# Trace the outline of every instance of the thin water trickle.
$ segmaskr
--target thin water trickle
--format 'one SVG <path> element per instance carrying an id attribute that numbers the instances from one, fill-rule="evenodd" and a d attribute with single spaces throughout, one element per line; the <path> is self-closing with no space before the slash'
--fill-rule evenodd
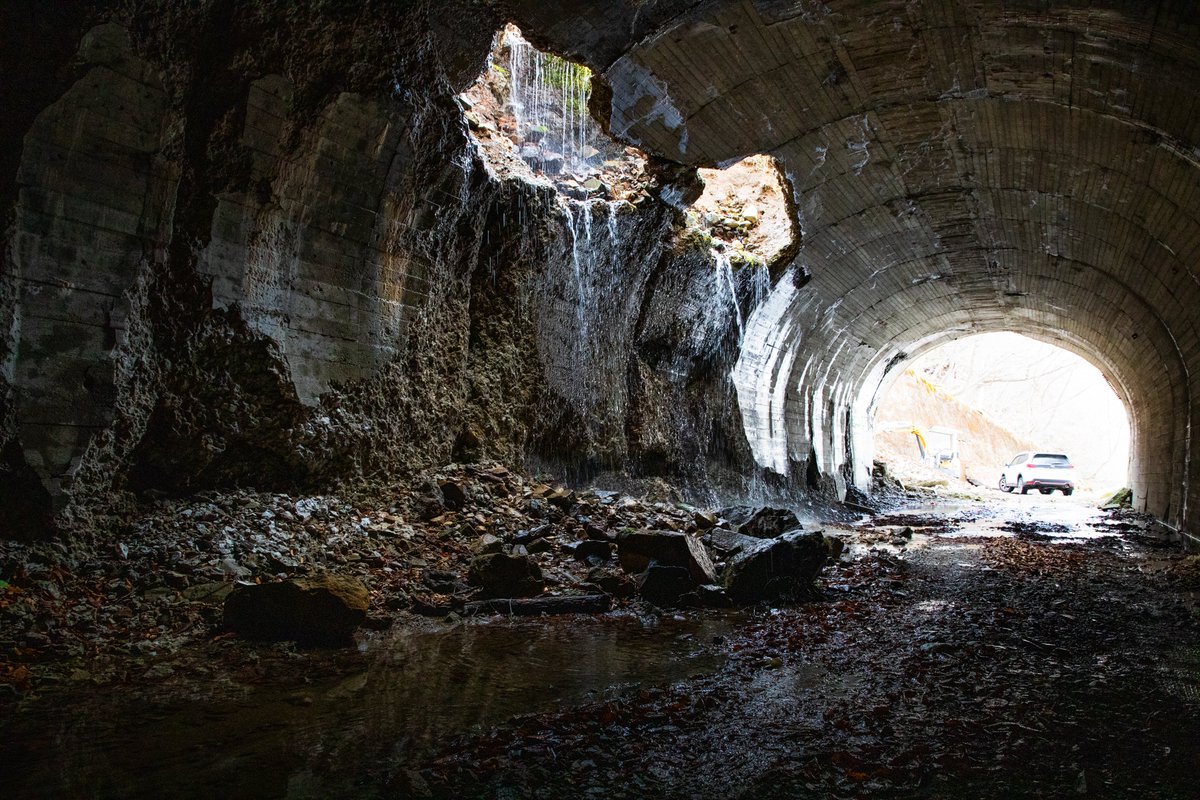
<path id="1" fill-rule="evenodd" d="M 592 320 L 598 313 L 595 287 L 613 274 L 613 266 L 609 262 L 613 254 L 619 251 L 620 242 L 616 215 L 618 202 L 599 200 L 578 201 L 564 198 L 561 204 L 565 217 L 570 239 L 572 273 L 575 285 L 576 318 L 581 342 L 586 340 Z M 604 234 L 598 238 L 595 231 L 597 214 L 604 217 Z"/>
<path id="2" fill-rule="evenodd" d="M 771 290 L 770 277 L 767 267 L 763 266 L 752 270 L 752 295 L 753 301 L 752 310 L 757 308 L 765 302 Z"/>
<path id="3" fill-rule="evenodd" d="M 712 253 L 722 288 L 727 292 L 727 299 L 733 310 L 738 331 L 738 343 L 740 348 L 744 337 L 744 323 L 735 285 L 731 259 L 727 254 L 713 249 Z"/>

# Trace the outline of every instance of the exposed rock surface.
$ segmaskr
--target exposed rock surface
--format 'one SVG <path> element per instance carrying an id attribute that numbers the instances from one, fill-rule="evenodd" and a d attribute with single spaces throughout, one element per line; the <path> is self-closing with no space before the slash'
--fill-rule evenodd
<path id="1" fill-rule="evenodd" d="M 356 579 L 334 576 L 324 576 L 258 584 L 236 584 L 224 602 L 224 619 L 226 627 L 247 638 L 270 640 L 292 640 L 305 644 L 347 644 L 354 631 L 366 618 L 369 599 L 368 588 Z"/>
<path id="2" fill-rule="evenodd" d="M 774 538 L 788 531 L 796 529 L 801 525 L 793 510 L 765 507 L 755 511 L 747 520 L 738 526 L 737 532 L 743 535 L 758 538 L 767 539 Z"/>
<path id="3" fill-rule="evenodd" d="M 687 568 L 656 563 L 652 563 L 639 578 L 639 591 L 642 597 L 654 604 L 665 607 L 679 606 L 683 597 L 694 589 L 696 584 Z"/>
<path id="4" fill-rule="evenodd" d="M 657 328 L 675 317 L 673 282 L 702 294 L 714 275 L 707 251 L 673 245 L 679 211 L 660 199 L 674 173 L 649 165 L 632 202 L 573 199 L 485 163 L 467 131 L 470 121 L 455 96 L 479 74 L 501 20 L 484 3 L 424 3 L 336 12 L 326 4 L 271 1 L 221 15 L 209 7 L 132 3 L 63 24 L 53 48 L 22 40 L 12 58 L 58 76 L 16 104 L 0 145 L 20 158 L 7 199 L 13 224 L 4 231 L 0 310 L 13 323 L 0 329 L 0 497 L 16 522 L 6 534 L 36 539 L 50 524 L 88 528 L 128 514 L 133 496 L 241 486 L 298 492 L 352 480 L 401 478 L 456 457 L 542 463 L 588 473 L 602 465 L 638 474 L 681 475 L 703 486 L 709 461 L 734 476 L 747 466 L 748 449 L 729 451 L 720 442 L 741 428 L 731 394 L 727 376 L 734 314 L 703 308 L 672 336 L 691 344 L 686 364 L 660 358 Z M 719 427 L 706 419 L 720 405 Z"/>

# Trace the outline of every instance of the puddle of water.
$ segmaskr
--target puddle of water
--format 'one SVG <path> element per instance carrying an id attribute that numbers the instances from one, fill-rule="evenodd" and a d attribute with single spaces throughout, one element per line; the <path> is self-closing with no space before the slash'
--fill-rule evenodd
<path id="1" fill-rule="evenodd" d="M 648 623 L 633 617 L 468 625 L 437 633 L 397 633 L 373 646 L 362 671 L 334 680 L 304 684 L 303 674 L 292 673 L 272 686 L 214 690 L 212 698 L 161 697 L 147 689 L 136 696 L 89 698 L 72 708 L 37 708 L 10 722 L 0 754 L 0 779 L 10 796 L 159 798 L 164 796 L 309 797 L 347 796 L 370 797 L 404 771 L 404 765 L 453 735 L 486 729 L 521 714 L 541 712 L 715 671 L 724 660 L 710 641 L 730 631 L 735 617 L 702 616 Z"/>

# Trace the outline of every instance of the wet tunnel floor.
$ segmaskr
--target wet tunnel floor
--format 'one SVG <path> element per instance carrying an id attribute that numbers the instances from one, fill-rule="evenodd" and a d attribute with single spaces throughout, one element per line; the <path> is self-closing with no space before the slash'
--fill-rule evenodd
<path id="1" fill-rule="evenodd" d="M 1003 496 L 986 502 L 913 509 L 840 534 L 853 540 L 847 556 L 825 572 L 822 600 L 789 608 L 555 619 L 543 622 L 475 622 L 446 629 L 376 635 L 354 653 L 241 647 L 199 654 L 173 680 L 37 701 L 8 720 L 0 750 L 0 778 L 13 797 L 612 797 L 1194 798 L 1200 795 L 1200 622 L 1195 603 L 1200 577 L 1196 558 L 1149 536 L 1141 526 L 1098 515 L 1078 503 Z"/>

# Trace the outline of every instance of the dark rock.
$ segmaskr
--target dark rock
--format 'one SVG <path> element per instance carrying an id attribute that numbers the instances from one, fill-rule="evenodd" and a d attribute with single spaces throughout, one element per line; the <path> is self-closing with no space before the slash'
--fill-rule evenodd
<path id="1" fill-rule="evenodd" d="M 460 430 L 456 437 L 453 447 L 452 453 L 454 460 L 462 462 L 472 462 L 478 460 L 482 452 L 482 437 L 477 429 L 469 425 Z"/>
<path id="2" fill-rule="evenodd" d="M 845 544 L 842 539 L 834 536 L 826 536 L 825 540 L 829 553 L 830 561 L 837 561 L 840 557 L 845 548 Z M 911 529 L 907 529 L 910 534 L 905 539 L 911 539 Z"/>
<path id="3" fill-rule="evenodd" d="M 562 154 L 552 151 L 544 151 L 541 153 L 540 168 L 546 175 L 559 175 L 563 170 L 565 160 Z"/>
<path id="4" fill-rule="evenodd" d="M 697 528 L 701 530 L 708 530 L 716 527 L 719 521 L 718 517 L 711 512 L 705 511 L 697 511 L 693 513 L 693 521 Z"/>
<path id="5" fill-rule="evenodd" d="M 551 532 L 552 528 L 551 524 L 540 524 L 531 529 L 519 531 L 513 538 L 513 544 L 526 544 Z"/>
<path id="6" fill-rule="evenodd" d="M 551 551 L 553 547 L 549 540 L 545 538 L 538 538 L 530 541 L 524 545 L 525 549 L 528 554 L 534 554 Z"/>
<path id="7" fill-rule="evenodd" d="M 467 590 L 466 585 L 462 583 L 457 574 L 451 571 L 435 569 L 426 569 L 423 574 L 422 583 L 432 591 L 441 594 L 453 594 Z"/>
<path id="8" fill-rule="evenodd" d="M 757 510 L 745 522 L 738 526 L 738 532 L 744 535 L 762 539 L 774 538 L 788 531 L 796 529 L 800 526 L 799 520 L 793 512 L 787 509 L 765 507 Z"/>
<path id="9" fill-rule="evenodd" d="M 238 584 L 224 601 L 224 625 L 244 638 L 275 641 L 289 640 L 312 645 L 338 645 L 350 643 L 355 629 L 365 620 L 369 599 L 368 588 L 356 579 L 328 576 L 312 578 L 301 578 L 275 583 L 260 584 Z"/>
<path id="10" fill-rule="evenodd" d="M 733 604 L 731 599 L 723 587 L 713 584 L 705 584 L 697 587 L 695 591 L 702 606 L 710 608 L 730 608 Z"/>
<path id="11" fill-rule="evenodd" d="M 595 523 L 587 523 L 584 529 L 588 539 L 599 541 L 611 541 L 612 537 L 606 529 Z"/>
<path id="12" fill-rule="evenodd" d="M 724 576 L 723 583 L 732 600 L 741 603 L 750 603 L 766 600 L 786 600 L 811 596 L 815 591 L 813 582 L 830 557 L 830 547 L 822 533 L 796 531 L 771 540 L 760 540 L 757 546 L 745 548 L 730 558 Z"/>
<path id="13" fill-rule="evenodd" d="M 476 554 L 482 555 L 501 552 L 503 549 L 503 542 L 497 537 L 491 534 L 484 534 L 473 544 L 473 549 Z"/>
<path id="14" fill-rule="evenodd" d="M 741 525 L 748 521 L 755 513 L 757 509 L 750 506 L 731 506 L 720 509 L 717 513 L 719 517 L 727 522 L 728 526 L 736 530 Z"/>
<path id="15" fill-rule="evenodd" d="M 420 520 L 425 521 L 429 521 L 441 515 L 446 509 L 440 498 L 430 494 L 418 498 L 414 501 L 413 506 L 414 515 Z"/>
<path id="16" fill-rule="evenodd" d="M 566 510 L 576 503 L 577 499 L 575 492 L 560 487 L 545 496 L 545 500 L 555 507 Z"/>
<path id="17" fill-rule="evenodd" d="M 878 513 L 879 509 L 876 503 L 866 494 L 853 485 L 847 487 L 845 496 L 842 503 L 854 510 L 864 513 L 869 513 L 873 514 Z"/>
<path id="18" fill-rule="evenodd" d="M 759 547 L 762 540 L 757 538 L 743 535 L 725 528 L 715 528 L 704 535 L 702 541 L 719 554 L 726 556 L 730 556 L 749 548 Z"/>
<path id="19" fill-rule="evenodd" d="M 694 583 L 716 583 L 715 569 L 707 552 L 699 539 L 684 533 L 649 530 L 623 531 L 617 537 L 620 564 L 627 572 L 635 574 L 644 572 L 652 561 L 664 566 L 674 566 L 686 568 Z"/>
<path id="20" fill-rule="evenodd" d="M 606 541 L 585 540 L 577 543 L 573 552 L 575 558 L 581 561 L 590 562 L 594 559 L 602 563 L 608 561 L 612 558 L 612 545 Z"/>
<path id="21" fill-rule="evenodd" d="M 455 511 L 462 510 L 467 503 L 467 497 L 463 487 L 459 484 L 451 481 L 444 481 L 439 486 L 445 507 L 450 510 Z"/>
<path id="22" fill-rule="evenodd" d="M 640 579 L 639 592 L 649 602 L 665 607 L 673 607 L 681 605 L 681 598 L 694 590 L 696 585 L 687 568 L 654 563 L 650 565 Z"/>
<path id="23" fill-rule="evenodd" d="M 468 582 L 473 586 L 480 587 L 484 596 L 489 598 L 512 597 L 528 597 L 540 594 L 545 586 L 540 567 L 526 556 L 498 553 L 475 557 L 471 562 L 468 575 Z"/>
<path id="24" fill-rule="evenodd" d="M 637 590 L 637 583 L 627 576 L 606 568 L 596 567 L 589 572 L 587 578 L 590 583 L 609 595 L 623 598 L 633 596 Z"/>

